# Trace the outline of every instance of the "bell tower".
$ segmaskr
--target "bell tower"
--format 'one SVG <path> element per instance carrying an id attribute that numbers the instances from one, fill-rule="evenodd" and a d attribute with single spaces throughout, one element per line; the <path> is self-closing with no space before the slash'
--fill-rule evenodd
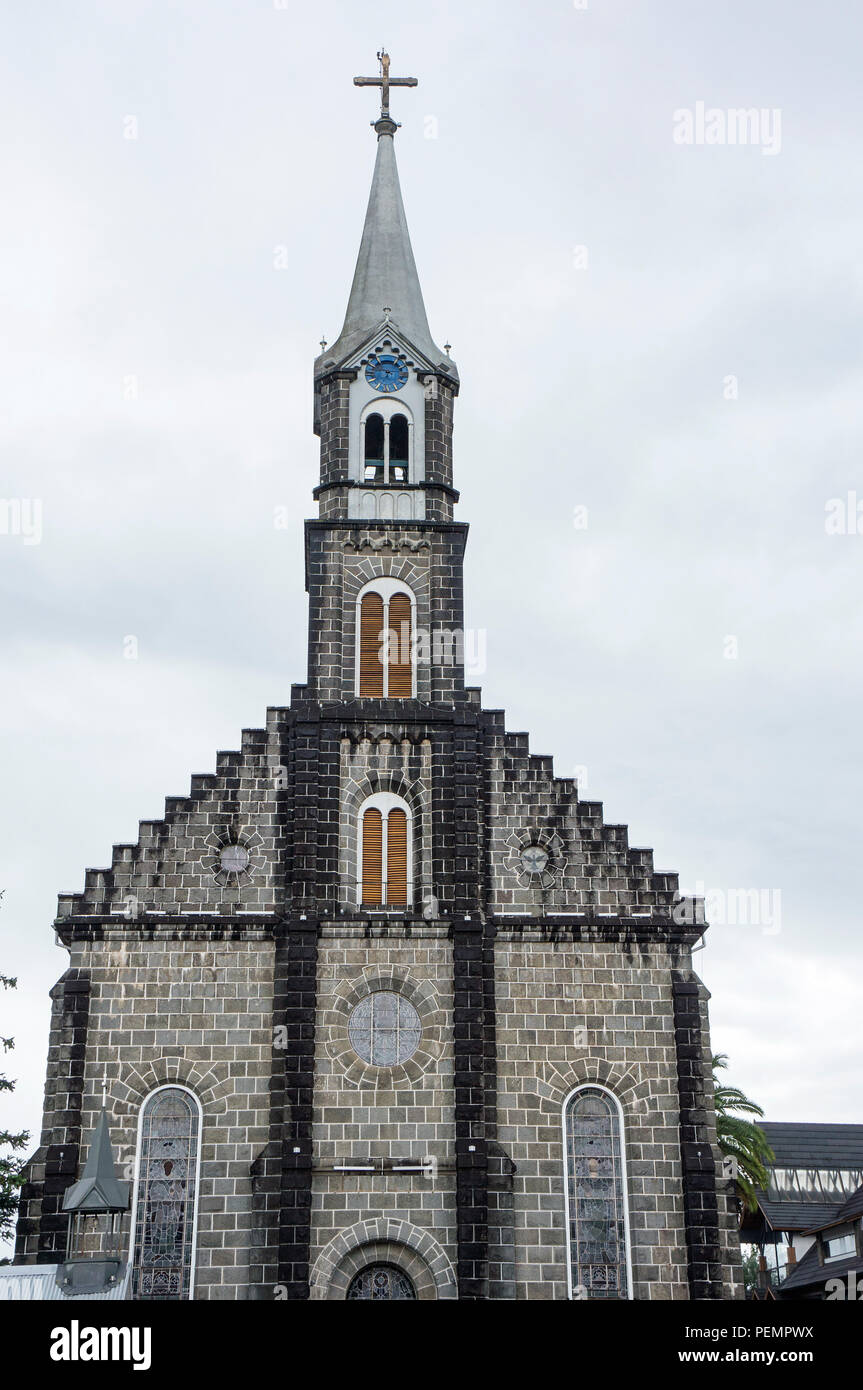
<path id="1" fill-rule="evenodd" d="M 432 338 L 410 240 L 397 169 L 394 140 L 398 128 L 389 111 L 390 86 L 417 86 L 416 78 L 391 78 L 389 55 L 381 51 L 379 78 L 354 78 L 357 85 L 381 88 L 381 113 L 374 123 L 377 152 L 367 211 L 344 323 L 332 347 L 324 343 L 314 368 L 314 428 L 320 439 L 320 482 L 315 491 L 319 517 L 306 526 L 307 589 L 310 597 L 309 697 L 329 703 L 364 698 L 454 702 L 463 697 L 462 559 L 467 527 L 452 519 L 458 495 L 453 486 L 452 450 L 453 404 L 459 388 L 458 367 Z M 376 639 L 382 673 L 374 674 L 371 645 Z M 392 677 L 392 668 L 410 664 L 410 675 Z M 372 628 L 381 617 L 386 627 Z"/>

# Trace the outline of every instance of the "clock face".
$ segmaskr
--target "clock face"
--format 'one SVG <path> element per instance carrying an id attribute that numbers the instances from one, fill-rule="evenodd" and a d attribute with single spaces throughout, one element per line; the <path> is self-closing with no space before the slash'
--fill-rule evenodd
<path id="1" fill-rule="evenodd" d="M 530 845 L 522 852 L 520 857 L 522 866 L 526 872 L 532 875 L 539 875 L 545 870 L 549 858 L 548 854 L 542 847 L 535 845 Z"/>
<path id="2" fill-rule="evenodd" d="M 365 375 L 367 380 L 377 391 L 387 393 L 399 390 L 408 382 L 408 368 L 392 354 L 371 355 L 365 369 Z"/>

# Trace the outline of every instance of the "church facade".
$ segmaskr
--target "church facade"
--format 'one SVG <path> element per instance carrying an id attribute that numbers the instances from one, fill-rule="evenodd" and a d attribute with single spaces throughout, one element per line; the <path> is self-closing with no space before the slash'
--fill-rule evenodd
<path id="1" fill-rule="evenodd" d="M 712 1299 L 740 1297 L 736 1214 L 716 1146 L 706 992 L 693 970 L 690 951 L 705 930 L 694 904 L 680 897 L 676 875 L 663 872 L 565 778 L 465 682 L 462 566 L 468 527 L 457 519 L 452 442 L 458 368 L 431 337 L 401 201 L 385 54 L 375 173 L 343 331 L 314 363 L 315 429 L 321 438 L 317 514 L 304 528 L 309 610 L 308 678 L 232 751 L 217 754 L 215 772 L 193 777 L 188 795 L 168 798 L 162 819 L 142 822 L 137 843 L 115 845 L 110 868 L 87 870 L 83 892 L 61 895 L 55 927 L 70 964 L 54 989 L 42 1141 L 28 1168 L 18 1229 L 18 1264 L 58 1264 L 66 1248 L 65 1194 L 80 1178 L 104 1101 L 118 1171 L 131 1188 L 124 1230 L 129 1297 L 144 1299 Z"/>

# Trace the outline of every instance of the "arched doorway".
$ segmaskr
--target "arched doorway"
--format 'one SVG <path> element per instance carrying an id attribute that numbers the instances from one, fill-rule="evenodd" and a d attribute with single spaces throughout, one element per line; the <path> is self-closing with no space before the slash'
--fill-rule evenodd
<path id="1" fill-rule="evenodd" d="M 413 1284 L 404 1271 L 393 1265 L 379 1263 L 366 1266 L 355 1275 L 350 1284 L 346 1299 L 416 1300 L 417 1295 Z"/>

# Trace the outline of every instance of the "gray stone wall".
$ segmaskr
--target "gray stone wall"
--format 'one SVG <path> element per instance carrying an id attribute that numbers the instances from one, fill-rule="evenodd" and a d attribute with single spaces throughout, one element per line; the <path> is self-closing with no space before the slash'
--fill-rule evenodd
<path id="1" fill-rule="evenodd" d="M 627 1168 L 634 1293 L 640 1299 L 687 1299 L 687 1257 L 681 1190 L 676 1061 L 668 952 L 661 945 L 648 949 L 619 943 L 552 940 L 540 930 L 498 930 L 496 949 L 498 1080 L 498 1140 L 517 1165 L 513 1193 L 516 1297 L 531 1299 L 567 1298 L 562 1119 L 564 1100 L 576 1086 L 596 1081 L 614 1092 L 623 1107 Z"/>
<path id="2" fill-rule="evenodd" d="M 312 1297 L 328 1297 L 343 1259 L 371 1238 L 381 1239 L 386 1224 L 440 1276 L 442 1289 L 450 1287 L 456 1256 L 456 1226 L 452 1156 L 454 1147 L 451 948 L 446 928 L 429 924 L 406 931 L 401 926 L 383 927 L 361 938 L 349 927 L 330 925 L 321 928 L 318 956 L 318 1000 L 316 1024 L 314 1141 L 315 1163 L 312 1205 Z M 423 1036 L 417 1053 L 400 1066 L 384 1070 L 362 1062 L 350 1046 L 347 1027 L 351 1011 L 363 997 L 382 988 L 407 996 L 420 1015 Z M 392 1172 L 393 1165 L 421 1163 L 431 1157 L 435 1167 L 429 1176 Z M 338 1168 L 342 1165 L 372 1165 L 374 1172 L 348 1173 Z"/>
<path id="3" fill-rule="evenodd" d="M 196 1285 L 196 1298 L 236 1299 L 249 1297 L 250 1287 L 262 1277 L 262 1235 L 253 1212 L 250 1166 L 270 1134 L 268 1086 L 271 1066 L 273 943 L 265 938 L 219 942 L 148 939 L 117 930 L 104 939 L 76 945 L 72 957 L 76 967 L 90 972 L 91 990 L 83 1084 L 82 1131 L 85 1147 L 97 1123 L 105 1085 L 112 1140 L 122 1176 L 133 1179 L 140 1104 L 157 1087 L 174 1081 L 190 1087 L 203 1108 Z"/>
<path id="4" fill-rule="evenodd" d="M 272 910 L 279 896 L 281 879 L 290 854 L 283 821 L 279 770 L 283 755 L 281 710 L 270 709 L 267 729 L 244 730 L 241 750 L 218 752 L 216 772 L 193 775 L 188 795 L 166 797 L 164 818 L 141 821 L 138 842 L 114 845 L 110 868 L 86 870 L 84 893 L 60 894 L 59 915 L 67 918 L 81 912 L 113 915 L 133 921 L 147 912 L 164 914 Z M 237 878 L 221 873 L 219 855 L 224 844 L 240 842 L 250 855 L 248 870 Z"/>
<path id="5" fill-rule="evenodd" d="M 356 698 L 356 601 L 362 586 L 376 578 L 389 577 L 403 581 L 415 595 L 417 630 L 428 635 L 417 664 L 416 699 L 425 702 L 464 700 L 464 668 L 459 647 L 435 641 L 435 633 L 444 632 L 454 638 L 463 631 L 462 558 L 467 528 L 454 524 L 365 522 L 329 526 L 319 522 L 306 524 L 306 581 L 309 594 L 309 693 L 321 702 L 350 702 Z"/>
<path id="6" fill-rule="evenodd" d="M 491 901 L 495 911 L 570 912 L 591 909 L 607 914 L 652 913 L 658 908 L 668 911 L 675 905 L 679 876 L 654 871 L 652 850 L 629 848 L 627 826 L 604 824 L 600 802 L 579 801 L 574 780 L 554 778 L 552 758 L 530 754 L 527 734 L 501 731 L 491 745 L 489 760 Z M 524 872 L 520 860 L 521 851 L 532 843 L 540 843 L 549 855 L 548 871 L 540 878 Z"/>
<path id="7" fill-rule="evenodd" d="M 318 933 L 317 1000 L 295 1029 L 309 1049 L 300 1095 L 310 1126 L 311 1245 L 307 1263 L 295 1240 L 294 1264 L 311 1272 L 311 1297 L 344 1297 L 360 1251 L 408 1249 L 423 1297 L 452 1297 L 470 1226 L 456 1176 L 455 1094 L 458 1065 L 487 1177 L 475 1185 L 474 1210 L 488 1204 L 489 1249 L 479 1297 L 560 1299 L 566 1296 L 561 1105 L 576 1084 L 598 1080 L 617 1095 L 624 1109 L 635 1294 L 650 1299 L 689 1297 L 671 975 L 690 968 L 684 933 L 672 923 L 677 876 L 654 873 L 650 851 L 629 849 L 625 827 L 604 825 L 599 802 L 579 802 L 574 782 L 554 777 L 550 759 L 531 755 L 526 734 L 506 734 L 502 712 L 482 710 L 473 689 L 449 703 L 336 700 L 329 710 L 297 686 L 291 709 L 269 710 L 266 730 L 245 731 L 240 752 L 219 754 L 216 773 L 194 777 L 190 796 L 168 798 L 164 820 L 144 823 L 137 846 L 116 846 L 111 869 L 87 871 L 85 892 L 61 897 L 61 932 L 71 947 L 71 968 L 55 994 L 42 1146 L 32 1166 L 19 1247 L 23 1259 L 55 1259 L 63 1239 L 62 1191 L 78 1175 L 106 1078 L 114 1143 L 130 1162 L 141 1101 L 154 1086 L 176 1079 L 190 1086 L 204 1105 L 197 1297 L 279 1297 L 279 1176 L 285 1121 L 273 1108 L 274 1030 L 296 1006 L 296 981 L 275 969 L 283 1000 L 273 1013 L 275 944 L 291 918 L 315 937 L 318 911 L 328 914 Z M 374 921 L 355 904 L 357 816 L 364 796 L 384 789 L 405 797 L 413 811 L 414 914 Z M 385 1078 L 363 1069 L 347 1043 L 346 1019 L 353 1001 L 386 981 L 415 998 L 426 1023 L 421 1062 Z M 489 939 L 473 948 L 483 963 L 455 1018 L 453 931 L 485 914 Z M 712 1239 L 726 1297 L 738 1291 L 736 1224 L 725 1187 L 718 1182 Z M 237 883 L 219 881 L 216 850 L 227 838 L 249 845 L 255 871 Z M 701 1024 L 705 1101 L 697 1118 L 707 1164 L 715 1150 L 705 1001 Z M 538 887 L 520 873 L 519 851 L 536 840 L 549 847 L 554 878 Z M 395 553 L 358 549 L 338 554 L 358 584 L 374 565 L 403 563 Z M 434 1157 L 434 1174 L 395 1173 L 394 1165 Z M 418 912 L 429 898 L 438 898 L 442 920 L 424 922 Z M 268 1166 L 259 1192 L 249 1170 L 265 1148 Z M 365 1156 L 373 1172 L 346 1174 L 337 1164 Z M 340 647 L 336 667 L 342 682 L 347 658 Z"/>

